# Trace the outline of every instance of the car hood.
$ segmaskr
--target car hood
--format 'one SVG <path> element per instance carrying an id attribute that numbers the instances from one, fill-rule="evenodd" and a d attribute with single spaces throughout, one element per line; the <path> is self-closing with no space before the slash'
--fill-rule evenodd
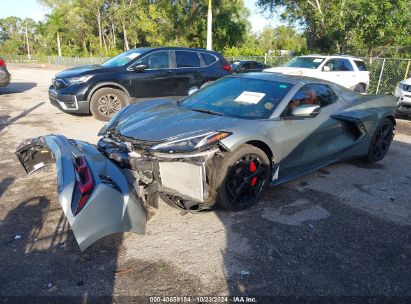
<path id="1" fill-rule="evenodd" d="M 175 103 L 168 100 L 154 100 L 132 105 L 126 108 L 115 118 L 107 125 L 106 131 L 113 132 L 128 137 L 140 140 L 155 141 L 161 141 L 190 134 L 197 134 L 216 130 L 229 131 L 240 119 L 203 113 L 189 110 Z"/>
<path id="2" fill-rule="evenodd" d="M 290 75 L 303 75 L 308 74 L 306 73 L 313 70 L 311 69 L 302 68 L 288 67 L 274 67 L 272 68 L 264 69 L 264 72 L 268 72 L 279 73 Z"/>
<path id="3" fill-rule="evenodd" d="M 109 70 L 110 69 L 99 65 L 85 65 L 87 66 L 82 66 L 68 69 L 56 74 L 55 78 L 66 78 L 80 76 L 88 75 L 90 74 L 103 73 Z"/>

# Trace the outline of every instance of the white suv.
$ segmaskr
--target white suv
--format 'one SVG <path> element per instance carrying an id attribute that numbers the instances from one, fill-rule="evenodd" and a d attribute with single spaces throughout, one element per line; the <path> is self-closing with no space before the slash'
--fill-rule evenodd
<path id="1" fill-rule="evenodd" d="M 349 56 L 335 55 L 331 56 L 315 55 L 297 56 L 282 66 L 265 69 L 264 72 L 274 72 L 291 75 L 299 75 L 312 77 L 327 80 L 333 82 L 360 93 L 367 92 L 369 85 L 369 73 L 362 59 Z"/>
<path id="2" fill-rule="evenodd" d="M 408 79 L 401 81 L 398 85 L 395 92 L 395 96 L 398 97 L 397 106 L 397 112 L 400 114 L 407 115 L 411 115 L 411 78 L 408 78 Z"/>

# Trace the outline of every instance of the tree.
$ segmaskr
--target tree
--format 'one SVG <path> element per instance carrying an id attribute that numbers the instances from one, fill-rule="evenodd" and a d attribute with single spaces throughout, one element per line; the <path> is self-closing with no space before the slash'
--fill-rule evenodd
<path id="1" fill-rule="evenodd" d="M 206 29 L 207 1 L 199 0 L 37 0 L 43 5 L 47 6 L 50 10 L 44 21 L 36 25 L 33 31 L 21 26 L 22 20 L 18 19 L 2 20 L 12 24 L 17 30 L 13 32 L 13 26 L 6 25 L 7 30 L 0 31 L 1 43 L 0 48 L 16 49 L 17 53 L 40 51 L 47 54 L 57 54 L 61 56 L 86 55 L 114 55 L 122 50 L 142 46 L 150 46 L 173 45 L 195 47 L 205 47 L 206 41 Z M 226 48 L 234 47 L 238 48 L 247 42 L 250 26 L 247 20 L 248 12 L 244 5 L 243 0 L 213 0 L 213 23 L 214 49 L 222 51 Z M 35 35 L 38 43 L 33 49 L 31 40 Z"/>
<path id="2" fill-rule="evenodd" d="M 275 28 L 271 27 L 265 27 L 261 33 L 258 38 L 258 46 L 265 52 L 272 50 L 288 50 L 296 52 L 300 52 L 305 46 L 305 40 L 303 36 L 296 31 L 293 27 L 283 25 Z"/>
<path id="3" fill-rule="evenodd" d="M 376 1 L 362 0 L 258 0 L 257 3 L 259 7 L 266 11 L 275 12 L 281 12 L 281 17 L 290 22 L 299 22 L 304 28 L 310 50 L 319 49 L 325 52 L 344 52 L 349 49 L 363 48 L 364 46 L 368 46 L 368 54 L 372 54 L 372 49 L 376 47 L 394 43 L 400 44 L 402 39 L 409 35 L 404 31 L 399 30 L 411 22 L 409 0 L 380 0 Z"/>

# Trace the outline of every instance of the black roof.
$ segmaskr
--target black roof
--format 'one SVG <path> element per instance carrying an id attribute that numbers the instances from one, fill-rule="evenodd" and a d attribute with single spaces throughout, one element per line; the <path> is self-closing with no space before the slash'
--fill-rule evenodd
<path id="1" fill-rule="evenodd" d="M 168 46 L 163 46 L 161 47 L 148 47 L 136 48 L 136 50 L 140 49 L 144 49 L 144 52 L 148 51 L 161 50 L 185 50 L 198 51 L 216 54 L 221 54 L 216 51 L 203 49 L 204 48 L 190 48 L 186 47 Z"/>

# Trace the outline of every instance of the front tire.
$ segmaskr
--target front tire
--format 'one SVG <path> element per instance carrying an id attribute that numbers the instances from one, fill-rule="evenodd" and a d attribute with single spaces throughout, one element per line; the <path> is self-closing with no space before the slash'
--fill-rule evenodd
<path id="1" fill-rule="evenodd" d="M 243 210 L 255 204 L 259 199 L 268 186 L 271 172 L 270 167 L 270 160 L 264 152 L 256 147 L 246 144 L 227 156 L 223 161 L 221 166 L 217 174 L 217 203 L 223 208 L 235 211 Z"/>
<path id="2" fill-rule="evenodd" d="M 116 113 L 122 108 L 126 106 L 127 95 L 121 90 L 107 87 L 99 89 L 92 95 L 90 102 L 90 110 L 93 116 L 97 119 L 101 121 L 107 121 Z"/>
<path id="3" fill-rule="evenodd" d="M 382 160 L 385 156 L 388 151 L 394 135 L 394 126 L 392 121 L 388 118 L 384 118 L 384 119 L 375 131 L 370 143 L 366 160 L 373 163 Z"/>

